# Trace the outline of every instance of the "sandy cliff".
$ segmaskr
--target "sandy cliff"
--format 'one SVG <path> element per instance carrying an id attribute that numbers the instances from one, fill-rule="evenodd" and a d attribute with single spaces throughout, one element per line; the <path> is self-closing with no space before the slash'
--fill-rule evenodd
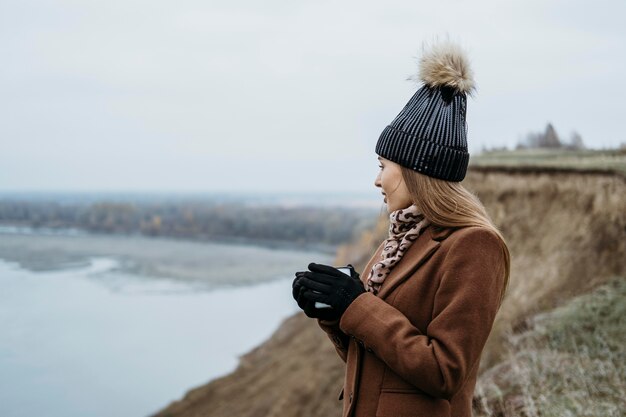
<path id="1" fill-rule="evenodd" d="M 623 176 L 596 172 L 514 171 L 490 168 L 472 168 L 464 184 L 479 196 L 508 241 L 512 257 L 512 270 L 509 291 L 483 356 L 482 371 L 494 382 L 494 371 L 506 358 L 511 338 L 528 330 L 529 322 L 537 313 L 548 311 L 617 277 L 626 277 L 626 181 Z M 160 417 L 225 416 L 258 417 L 279 416 L 340 416 L 340 403 L 336 399 L 341 386 L 343 369 L 330 344 L 314 322 L 299 314 L 285 321 L 278 331 L 264 344 L 243 357 L 237 370 L 229 375 L 192 390 L 182 399 L 171 404 L 156 415 Z M 339 252 L 337 263 L 352 261 L 362 266 L 385 234 L 385 220 L 381 219 L 377 229 Z"/>

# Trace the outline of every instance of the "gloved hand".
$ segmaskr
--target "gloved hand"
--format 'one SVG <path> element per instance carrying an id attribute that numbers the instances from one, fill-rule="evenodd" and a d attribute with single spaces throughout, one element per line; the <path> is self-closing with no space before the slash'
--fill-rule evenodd
<path id="1" fill-rule="evenodd" d="M 299 297 L 302 286 L 300 279 L 305 273 L 307 271 L 299 271 L 295 273 L 295 278 L 292 284 L 292 295 L 295 301 L 299 303 Z M 342 272 L 331 266 L 324 265 L 311 263 L 309 266 L 314 265 L 324 268 L 332 274 L 340 274 L 343 276 L 347 275 Z M 351 264 L 346 265 L 350 270 L 350 276 L 355 279 L 360 281 L 359 275 Z"/>
<path id="2" fill-rule="evenodd" d="M 295 279 L 293 280 L 292 287 L 292 295 L 295 301 L 298 302 L 299 298 L 299 292 L 302 287 L 301 282 L 300 284 L 300 279 L 304 273 L 304 271 L 299 271 L 295 273 Z"/>
<path id="3" fill-rule="evenodd" d="M 305 272 L 301 274 L 297 284 L 301 286 L 299 290 L 299 299 L 303 299 L 304 306 L 309 302 L 319 302 L 327 304 L 331 306 L 336 318 L 341 317 L 350 304 L 360 295 L 366 291 L 358 275 L 350 264 L 351 273 L 351 277 L 331 266 L 312 263 L 308 267 L 311 272 Z"/>
<path id="4" fill-rule="evenodd" d="M 296 277 L 293 282 L 292 287 L 292 294 L 298 305 L 309 318 L 316 318 L 324 320 L 335 320 L 339 317 L 337 312 L 331 308 L 315 308 L 315 302 L 304 298 L 303 294 L 306 288 L 302 286 L 301 279 L 303 277 L 304 271 L 296 272 Z"/>

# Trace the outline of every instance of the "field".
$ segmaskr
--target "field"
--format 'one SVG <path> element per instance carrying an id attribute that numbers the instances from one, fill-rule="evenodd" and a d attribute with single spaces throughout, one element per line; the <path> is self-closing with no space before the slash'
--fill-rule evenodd
<path id="1" fill-rule="evenodd" d="M 602 150 L 584 150 L 574 151 L 554 149 L 541 149 L 524 149 L 513 151 L 495 151 L 483 153 L 472 157 L 470 163 L 473 168 L 496 168 L 526 171 L 534 171 L 538 169 L 560 171 L 610 172 L 626 177 L 626 149 Z"/>

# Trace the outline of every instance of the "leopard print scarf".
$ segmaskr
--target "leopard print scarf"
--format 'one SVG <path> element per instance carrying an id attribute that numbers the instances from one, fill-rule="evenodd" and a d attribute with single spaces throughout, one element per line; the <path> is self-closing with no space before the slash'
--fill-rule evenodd
<path id="1" fill-rule="evenodd" d="M 421 231 L 431 223 L 418 211 L 417 206 L 411 205 L 410 207 L 394 211 L 390 215 L 389 237 L 385 240 L 381 260 L 373 265 L 368 278 L 366 287 L 368 291 L 377 294 L 382 284 L 393 268 L 400 260 L 409 248 L 417 239 Z"/>

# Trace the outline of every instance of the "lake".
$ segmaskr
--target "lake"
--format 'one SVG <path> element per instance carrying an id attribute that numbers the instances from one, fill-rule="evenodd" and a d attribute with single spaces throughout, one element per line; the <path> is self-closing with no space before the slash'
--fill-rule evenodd
<path id="1" fill-rule="evenodd" d="M 100 240 L 114 239 L 119 245 L 128 244 L 123 238 L 90 236 L 76 244 L 76 236 L 0 235 L 0 280 L 0 415 L 4 417 L 39 416 L 117 416 L 147 416 L 182 396 L 188 390 L 234 370 L 240 356 L 266 340 L 284 319 L 298 310 L 290 291 L 294 271 L 304 269 L 309 261 L 330 263 L 333 259 L 327 254 L 253 248 L 243 245 L 220 245 L 161 240 L 157 242 L 158 252 L 176 254 L 183 248 L 193 248 L 195 255 L 205 254 L 197 262 L 199 271 L 191 272 L 192 257 L 188 256 L 179 276 L 149 275 L 150 264 L 136 247 L 155 243 L 146 237 L 130 242 L 135 248 L 131 255 L 142 259 L 143 267 L 138 269 L 132 258 L 114 256 L 120 248 L 107 249 Z M 227 282 L 215 267 L 202 270 L 212 255 L 219 266 L 240 259 L 232 269 L 247 274 L 244 279 Z M 31 253 L 19 255 L 28 260 L 48 250 L 50 269 L 39 261 L 36 268 L 15 260 L 18 246 Z M 58 244 L 65 239 L 71 242 L 57 247 L 60 259 L 73 261 L 57 264 L 48 237 Z M 162 269 L 168 260 L 166 255 L 159 257 L 152 253 L 162 271 L 178 271 L 181 267 Z M 258 270 L 265 265 L 274 273 L 273 278 Z"/>

